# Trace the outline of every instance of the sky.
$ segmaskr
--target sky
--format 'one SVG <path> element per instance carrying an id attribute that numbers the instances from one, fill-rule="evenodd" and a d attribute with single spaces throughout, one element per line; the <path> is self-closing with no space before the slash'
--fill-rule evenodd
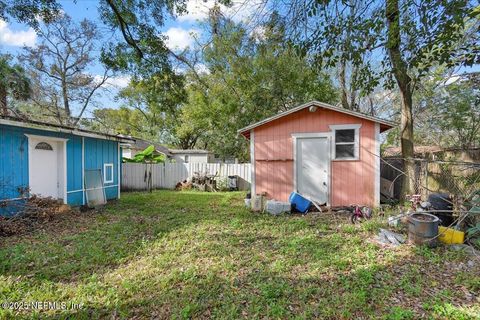
<path id="1" fill-rule="evenodd" d="M 168 19 L 165 24 L 164 28 L 160 31 L 169 38 L 166 43 L 171 50 L 180 51 L 194 44 L 196 37 L 201 37 L 201 21 L 207 18 L 209 9 L 214 5 L 215 0 L 187 0 L 187 14 L 180 16 L 175 19 Z M 0 19 L 0 52 L 16 55 L 22 52 L 23 46 L 34 47 L 39 41 L 35 31 L 31 27 L 14 22 L 6 22 Z M 68 0 L 66 1 L 59 1 L 63 11 L 71 16 L 73 20 L 80 21 L 86 18 L 98 23 L 99 27 L 104 25 L 100 20 L 98 10 L 98 1 L 94 0 Z M 129 76 L 120 74 L 109 79 L 106 85 L 108 89 L 99 99 L 99 104 L 105 107 L 117 108 L 121 105 L 121 101 L 116 100 L 115 97 L 119 90 L 128 85 L 129 80 Z M 233 1 L 233 6 L 229 8 L 222 6 L 222 12 L 236 21 L 246 21 L 261 1 L 259 0 L 250 0 L 246 6 L 243 1 Z M 87 71 L 99 77 L 103 74 L 103 66 L 99 61 Z"/>
<path id="2" fill-rule="evenodd" d="M 202 32 L 201 21 L 207 18 L 209 8 L 213 7 L 215 0 L 187 0 L 187 14 L 166 21 L 164 28 L 160 31 L 168 37 L 166 44 L 170 49 L 178 51 L 193 45 L 195 41 L 195 37 L 201 37 Z M 23 46 L 35 46 L 38 42 L 38 37 L 33 29 L 15 22 L 8 23 L 4 21 L 0 20 L 0 52 L 9 53 L 15 55 L 21 52 Z M 60 1 L 64 12 L 70 15 L 74 20 L 79 21 L 85 18 L 97 22 L 99 26 L 104 26 L 99 18 L 98 7 L 98 1 L 94 0 L 68 0 L 64 1 Z M 233 6 L 228 8 L 222 6 L 222 12 L 236 22 L 248 22 L 250 17 L 261 8 L 262 0 L 233 0 Z M 116 100 L 115 97 L 119 90 L 127 85 L 129 81 L 129 76 L 120 74 L 109 79 L 106 85 L 108 89 L 99 100 L 99 105 L 106 107 L 116 108 L 121 105 L 121 101 Z M 103 72 L 103 66 L 99 61 L 87 71 L 99 77 Z M 480 66 L 477 65 L 472 68 L 461 68 L 456 72 L 461 73 L 468 71 L 480 71 Z"/>

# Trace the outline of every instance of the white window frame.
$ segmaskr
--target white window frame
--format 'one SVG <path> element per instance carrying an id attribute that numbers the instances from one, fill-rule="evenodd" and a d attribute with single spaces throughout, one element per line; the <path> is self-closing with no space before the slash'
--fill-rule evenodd
<path id="1" fill-rule="evenodd" d="M 113 163 L 104 163 L 104 183 L 113 183 L 114 181 L 114 167 Z M 107 180 L 107 168 L 110 168 L 111 175 L 111 179 L 109 180 Z"/>
<path id="2" fill-rule="evenodd" d="M 360 124 L 347 124 L 343 125 L 331 125 L 329 126 L 332 133 L 332 160 L 335 161 L 352 161 L 359 160 L 360 137 L 359 132 L 362 125 Z M 336 137 L 336 130 L 351 130 L 351 129 L 355 130 L 354 139 L 354 157 L 349 157 L 337 158 L 336 153 L 336 144 L 337 146 Z M 340 144 L 351 144 L 351 142 L 346 143 L 337 143 Z"/>

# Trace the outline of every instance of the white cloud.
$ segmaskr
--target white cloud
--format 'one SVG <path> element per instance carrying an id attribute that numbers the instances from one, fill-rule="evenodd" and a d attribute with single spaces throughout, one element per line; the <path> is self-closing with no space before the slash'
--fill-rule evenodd
<path id="1" fill-rule="evenodd" d="M 206 65 L 202 63 L 200 63 L 195 66 L 195 68 L 196 72 L 200 74 L 210 74 L 210 71 Z"/>
<path id="2" fill-rule="evenodd" d="M 250 33 L 251 38 L 252 38 L 259 41 L 264 40 L 265 40 L 266 36 L 266 28 L 263 26 L 256 26 Z"/>
<path id="3" fill-rule="evenodd" d="M 105 83 L 104 83 L 102 87 L 106 87 L 104 88 L 111 87 L 117 88 L 119 89 L 127 87 L 132 77 L 128 76 L 115 76 L 107 79 Z M 103 79 L 103 76 L 99 75 L 95 75 L 94 77 L 94 81 L 98 83 Z"/>
<path id="4" fill-rule="evenodd" d="M 173 27 L 168 29 L 165 34 L 168 38 L 166 42 L 167 47 L 171 49 L 179 49 L 181 50 L 193 45 L 194 41 L 194 37 L 198 36 L 199 31 L 193 28 L 188 30 L 181 28 L 177 27 Z"/>
<path id="5" fill-rule="evenodd" d="M 262 0 L 234 0 L 229 7 L 219 4 L 222 13 L 236 22 L 247 22 L 255 12 L 263 7 L 264 1 Z M 188 0 L 186 5 L 187 13 L 184 15 L 178 17 L 178 20 L 182 22 L 186 21 L 193 22 L 199 20 L 203 20 L 207 18 L 210 9 L 213 8 L 216 2 L 215 0 Z"/>
<path id="6" fill-rule="evenodd" d="M 453 75 L 451 76 L 446 78 L 444 84 L 445 85 L 449 85 L 458 81 L 461 80 L 461 77 L 457 75 Z"/>
<path id="7" fill-rule="evenodd" d="M 7 22 L 0 20 L 0 43 L 5 45 L 12 46 L 28 46 L 30 47 L 35 46 L 37 35 L 34 29 L 30 27 L 28 30 L 11 30 Z"/>

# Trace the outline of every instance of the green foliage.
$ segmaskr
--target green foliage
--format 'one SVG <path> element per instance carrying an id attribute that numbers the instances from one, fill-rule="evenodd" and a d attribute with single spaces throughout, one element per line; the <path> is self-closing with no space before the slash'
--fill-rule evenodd
<path id="1" fill-rule="evenodd" d="M 57 0 L 41 0 L 29 1 L 7 0 L 2 0 L 0 3 L 0 20 L 9 21 L 12 19 L 21 23 L 25 23 L 35 28 L 39 27 L 39 21 L 47 22 L 48 23 L 58 15 L 61 7 Z"/>
<path id="2" fill-rule="evenodd" d="M 338 10 L 338 3 L 334 1 L 312 2 L 309 9 L 310 17 L 306 22 L 313 26 L 313 31 L 306 36 L 299 46 L 314 52 L 319 56 L 317 60 L 321 65 L 333 66 L 340 60 L 344 59 L 364 68 L 358 84 L 362 84 L 366 92 L 372 91 L 380 82 L 383 77 L 384 87 L 393 88 L 393 73 L 399 70 L 392 69 L 392 61 L 398 57 L 382 54 L 381 68 L 370 62 L 369 55 L 377 48 L 389 49 L 392 45 L 391 41 L 396 41 L 409 76 L 415 80 L 423 78 L 438 66 L 471 65 L 478 59 L 479 41 L 478 43 L 479 11 L 473 3 L 461 0 L 442 2 L 433 0 L 425 1 L 419 7 L 413 2 L 402 3 L 399 8 L 399 30 L 395 30 L 401 38 L 395 37 L 386 38 L 389 27 L 385 21 L 385 8 L 394 3 L 386 0 L 366 3 L 341 4 L 342 10 Z M 346 41 L 336 41 L 340 37 L 344 37 Z M 303 27 L 303 23 L 296 26 Z"/>
<path id="3" fill-rule="evenodd" d="M 92 121 L 84 121 L 84 125 L 94 130 L 99 130 L 103 132 L 118 133 L 129 135 L 151 141 L 171 140 L 172 128 L 178 124 L 181 103 L 186 99 L 186 93 L 184 87 L 184 75 L 168 74 L 157 74 L 145 79 L 139 80 L 132 80 L 127 87 L 121 90 L 118 97 L 123 100 L 123 105 L 117 109 L 113 109 L 107 108 L 94 110 Z"/>
<path id="4" fill-rule="evenodd" d="M 9 55 L 0 55 L 0 109 L 8 109 L 7 98 L 8 97 L 18 100 L 27 100 L 31 95 L 31 81 L 27 75 L 23 67 L 17 64 L 12 64 L 12 57 Z"/>
<path id="5" fill-rule="evenodd" d="M 161 163 L 165 162 L 165 156 L 162 154 L 158 154 L 155 152 L 155 148 L 152 144 L 142 151 L 136 154 L 132 159 L 124 158 L 123 157 L 124 162 L 141 163 Z"/>
<path id="6" fill-rule="evenodd" d="M 144 138 L 148 140 L 153 140 L 158 138 L 159 126 L 162 124 L 155 122 L 151 122 L 140 110 L 123 106 L 117 109 L 107 108 L 97 109 L 93 111 L 93 116 L 91 120 L 82 122 L 82 125 L 92 130 L 114 134 L 120 134 L 129 135 L 135 137 Z"/>
<path id="7" fill-rule="evenodd" d="M 480 80 L 480 74 L 475 73 L 464 76 L 451 76 L 451 70 L 446 71 L 442 68 L 435 72 L 430 79 L 422 82 L 414 97 L 416 108 L 417 122 L 415 139 L 417 143 L 425 145 L 431 144 L 446 147 L 453 147 L 470 148 L 480 145 L 480 92 L 479 88 Z"/>
<path id="8" fill-rule="evenodd" d="M 260 35 L 252 34 L 242 25 L 218 18 L 210 20 L 210 27 L 215 30 L 211 38 L 211 43 L 204 51 L 204 62 L 210 73 L 202 75 L 200 80 L 190 75 L 190 83 L 187 88 L 188 101 L 181 110 L 181 122 L 175 131 L 175 137 L 179 140 L 193 137 L 197 139 L 200 146 L 206 146 L 220 156 L 234 155 L 242 159 L 247 159 L 245 140 L 237 138 L 237 130 L 256 121 L 314 99 L 332 103 L 337 100 L 337 95 L 332 83 L 326 74 L 314 68 L 308 58 L 299 56 L 294 49 L 288 44 L 285 33 L 285 23 L 275 13 L 263 27 L 264 32 Z"/>
<path id="9" fill-rule="evenodd" d="M 400 320 L 415 319 L 414 314 L 411 310 L 396 306 L 395 305 L 387 316 L 386 319 L 391 320 Z"/>
<path id="10" fill-rule="evenodd" d="M 185 1 L 167 0 L 101 0 L 100 5 L 100 17 L 106 25 L 115 29 L 120 33 L 121 41 L 117 41 L 116 36 L 102 48 L 102 59 L 105 64 L 115 70 L 128 71 L 136 77 L 147 78 L 154 74 L 161 73 L 172 73 L 169 59 L 169 51 L 165 44 L 165 39 L 162 34 L 157 32 L 163 27 L 167 18 L 176 14 L 185 12 Z"/>

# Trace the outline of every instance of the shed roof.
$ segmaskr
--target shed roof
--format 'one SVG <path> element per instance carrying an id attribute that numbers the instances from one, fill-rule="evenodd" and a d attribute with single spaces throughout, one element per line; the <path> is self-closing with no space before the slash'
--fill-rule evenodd
<path id="1" fill-rule="evenodd" d="M 54 124 L 46 122 L 14 117 L 8 116 L 0 116 L 0 124 L 18 127 L 28 128 L 41 130 L 53 132 L 58 132 L 67 133 L 79 136 L 89 137 L 107 140 L 112 140 L 124 143 L 131 143 L 136 141 L 134 139 L 125 137 L 120 135 L 115 135 L 103 133 L 98 132 L 64 125 Z"/>
<path id="2" fill-rule="evenodd" d="M 248 137 L 250 130 L 265 124 L 274 120 L 278 119 L 309 107 L 317 107 L 335 111 L 375 122 L 380 124 L 382 132 L 396 126 L 396 123 L 376 117 L 359 112 L 335 106 L 325 103 L 317 101 L 311 101 L 286 111 L 277 114 L 252 124 L 237 131 L 238 133 Z"/>

